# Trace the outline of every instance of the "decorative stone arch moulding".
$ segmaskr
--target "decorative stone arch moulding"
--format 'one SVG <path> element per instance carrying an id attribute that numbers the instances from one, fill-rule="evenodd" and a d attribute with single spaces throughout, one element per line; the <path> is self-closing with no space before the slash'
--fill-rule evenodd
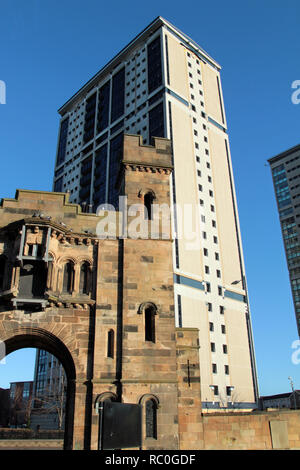
<path id="1" fill-rule="evenodd" d="M 145 393 L 147 394 L 142 395 L 139 400 L 139 404 L 143 406 L 149 400 L 155 401 L 154 402 L 155 404 L 157 409 L 159 409 L 160 405 L 160 404 L 159 400 L 157 396 L 153 394 Z"/>
<path id="2" fill-rule="evenodd" d="M 152 308 L 155 314 L 157 314 L 159 313 L 159 309 L 157 305 L 154 302 L 150 301 L 146 301 L 142 303 L 141 303 L 138 309 L 137 313 L 139 314 L 143 314 L 147 308 Z"/>
<path id="3" fill-rule="evenodd" d="M 145 195 L 150 193 L 152 196 L 154 201 L 157 198 L 155 193 L 153 190 L 154 189 L 148 188 L 141 188 L 138 193 L 138 197 L 143 199 Z"/>
<path id="4" fill-rule="evenodd" d="M 98 395 L 97 396 L 95 400 L 94 407 L 96 408 L 98 403 L 108 400 L 115 402 L 119 401 L 117 395 L 113 392 L 104 392 Z"/>
<path id="5" fill-rule="evenodd" d="M 76 258 L 76 264 L 81 265 L 85 263 L 85 262 L 88 263 L 90 268 L 92 268 L 94 263 L 91 257 L 84 255 L 82 255 Z"/>

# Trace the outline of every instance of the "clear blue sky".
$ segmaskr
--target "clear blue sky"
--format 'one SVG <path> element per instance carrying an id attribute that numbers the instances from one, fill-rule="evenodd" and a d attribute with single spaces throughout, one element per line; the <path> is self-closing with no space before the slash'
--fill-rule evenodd
<path id="1" fill-rule="evenodd" d="M 57 110 L 69 98 L 110 59 L 157 16 L 163 16 L 191 37 L 222 65 L 222 83 L 228 123 L 250 301 L 260 391 L 261 395 L 290 391 L 288 376 L 293 377 L 295 387 L 300 388 L 300 366 L 292 363 L 292 342 L 298 339 L 289 281 L 270 171 L 265 164 L 267 159 L 291 147 L 300 143 L 300 105 L 291 104 L 292 82 L 299 79 L 300 38 L 299 33 L 300 4 L 298 0 L 257 0 L 204 2 L 191 0 L 187 2 L 171 0 L 144 2 L 138 0 L 106 2 L 99 0 L 2 0 L 0 8 L 0 42 L 1 46 L 0 79 L 6 82 L 8 103 L 0 106 L 0 197 L 14 197 L 16 188 L 51 190 L 59 120 Z M 33 374 L 33 350 L 23 350 L 7 357 L 5 366 L 0 364 L 0 387 L 7 387 L 10 381 L 31 379 Z"/>

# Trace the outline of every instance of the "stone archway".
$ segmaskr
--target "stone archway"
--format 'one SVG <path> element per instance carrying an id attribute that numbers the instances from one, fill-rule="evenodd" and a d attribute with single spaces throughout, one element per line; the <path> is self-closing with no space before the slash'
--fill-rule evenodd
<path id="1" fill-rule="evenodd" d="M 7 355 L 20 349 L 27 348 L 36 348 L 45 350 L 55 356 L 60 361 L 64 368 L 66 374 L 67 380 L 66 409 L 65 420 L 64 449 L 69 450 L 73 448 L 74 428 L 75 399 L 76 391 L 75 383 L 76 379 L 76 370 L 74 361 L 69 350 L 59 338 L 48 331 L 41 328 L 31 328 L 22 327 L 14 329 L 5 337 L 0 339 L 5 343 L 5 353 Z"/>

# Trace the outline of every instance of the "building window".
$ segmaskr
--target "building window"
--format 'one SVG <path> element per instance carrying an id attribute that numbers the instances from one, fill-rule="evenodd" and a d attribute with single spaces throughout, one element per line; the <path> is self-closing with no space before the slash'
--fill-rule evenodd
<path id="1" fill-rule="evenodd" d="M 61 122 L 60 132 L 58 148 L 57 162 L 57 166 L 64 162 L 65 158 L 67 141 L 69 118 L 67 118 Z"/>
<path id="2" fill-rule="evenodd" d="M 155 312 L 154 308 L 152 306 L 145 308 L 145 339 L 146 341 L 155 342 Z"/>
<path id="3" fill-rule="evenodd" d="M 63 184 L 63 177 L 60 177 L 59 179 L 55 181 L 54 186 L 54 192 L 62 192 Z"/>
<path id="4" fill-rule="evenodd" d="M 223 353 L 226 354 L 228 353 L 227 345 L 223 344 Z"/>
<path id="5" fill-rule="evenodd" d="M 88 98 L 86 102 L 85 117 L 84 134 L 83 139 L 84 143 L 86 143 L 90 141 L 94 136 L 95 119 L 96 111 L 96 104 L 97 94 L 95 93 L 90 97 Z"/>
<path id="6" fill-rule="evenodd" d="M 161 51 L 161 45 L 160 36 L 159 36 L 151 42 L 147 47 L 148 77 L 148 92 L 149 94 L 159 87 L 162 83 L 162 74 Z"/>
<path id="7" fill-rule="evenodd" d="M 146 220 L 152 220 L 153 218 L 153 212 L 152 207 L 153 201 L 155 198 L 155 196 L 150 192 L 149 192 L 145 194 L 144 199 L 144 205 L 145 207 L 144 216 Z"/>
<path id="8" fill-rule="evenodd" d="M 221 330 L 222 334 L 225 334 L 226 333 L 226 329 L 225 325 L 221 325 Z"/>
<path id="9" fill-rule="evenodd" d="M 224 366 L 225 374 L 228 375 L 229 375 L 229 366 L 227 365 Z"/>
<path id="10" fill-rule="evenodd" d="M 151 142 L 152 137 L 164 137 L 164 116 L 163 103 L 161 103 L 149 111 L 149 130 L 150 144 Z"/>
<path id="11" fill-rule="evenodd" d="M 74 277 L 74 269 L 73 264 L 72 262 L 68 262 L 64 265 L 63 284 L 63 293 L 72 293 L 73 289 Z"/>
<path id="12" fill-rule="evenodd" d="M 150 438 L 157 439 L 157 406 L 156 402 L 152 399 L 148 399 L 145 404 L 146 424 L 146 438 Z"/>
<path id="13" fill-rule="evenodd" d="M 220 306 L 219 308 L 220 314 L 224 314 L 224 306 Z"/>
<path id="14" fill-rule="evenodd" d="M 123 68 L 113 76 L 112 81 L 112 88 L 111 109 L 111 124 L 113 122 L 124 114 L 125 89 L 125 68 Z"/>
<path id="15" fill-rule="evenodd" d="M 213 363 L 212 366 L 212 373 L 216 374 L 217 372 L 217 364 Z"/>
<path id="16" fill-rule="evenodd" d="M 214 330 L 214 326 L 213 322 L 209 322 L 209 329 L 212 333 Z"/>
<path id="17" fill-rule="evenodd" d="M 86 262 L 85 261 L 82 265 L 81 264 L 80 273 L 79 294 L 88 294 L 89 291 L 88 286 L 88 280 L 89 268 L 89 264 Z"/>
<path id="18" fill-rule="evenodd" d="M 107 338 L 107 357 L 112 358 L 114 358 L 114 332 L 112 329 L 108 331 Z"/>
<path id="19" fill-rule="evenodd" d="M 215 352 L 216 351 L 215 347 L 215 343 L 212 342 L 211 345 L 211 352 Z"/>

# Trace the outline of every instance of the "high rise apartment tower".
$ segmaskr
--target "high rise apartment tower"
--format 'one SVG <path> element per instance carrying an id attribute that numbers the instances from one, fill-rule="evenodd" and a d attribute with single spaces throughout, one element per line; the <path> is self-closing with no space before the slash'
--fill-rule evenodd
<path id="1" fill-rule="evenodd" d="M 219 65 L 196 43 L 163 18 L 158 17 L 92 78 L 68 101 L 59 110 L 61 117 L 53 190 L 70 193 L 70 201 L 81 204 L 85 211 L 95 211 L 100 203 L 108 203 L 118 207 L 118 192 L 116 185 L 119 163 L 123 149 L 123 133 L 141 134 L 144 144 L 151 144 L 153 136 L 170 138 L 172 142 L 174 171 L 171 177 L 170 205 L 173 209 L 173 222 L 175 239 L 173 248 L 176 316 L 177 326 L 199 328 L 200 361 L 203 405 L 206 409 L 222 406 L 253 408 L 257 399 L 257 379 L 243 257 L 225 113 L 222 94 Z"/>
<path id="2" fill-rule="evenodd" d="M 298 332 L 300 337 L 300 254 L 299 250 L 300 244 L 300 231 L 299 227 L 300 209 L 300 144 L 290 149 L 275 156 L 269 160 L 273 181 L 280 221 L 290 279 Z"/>

